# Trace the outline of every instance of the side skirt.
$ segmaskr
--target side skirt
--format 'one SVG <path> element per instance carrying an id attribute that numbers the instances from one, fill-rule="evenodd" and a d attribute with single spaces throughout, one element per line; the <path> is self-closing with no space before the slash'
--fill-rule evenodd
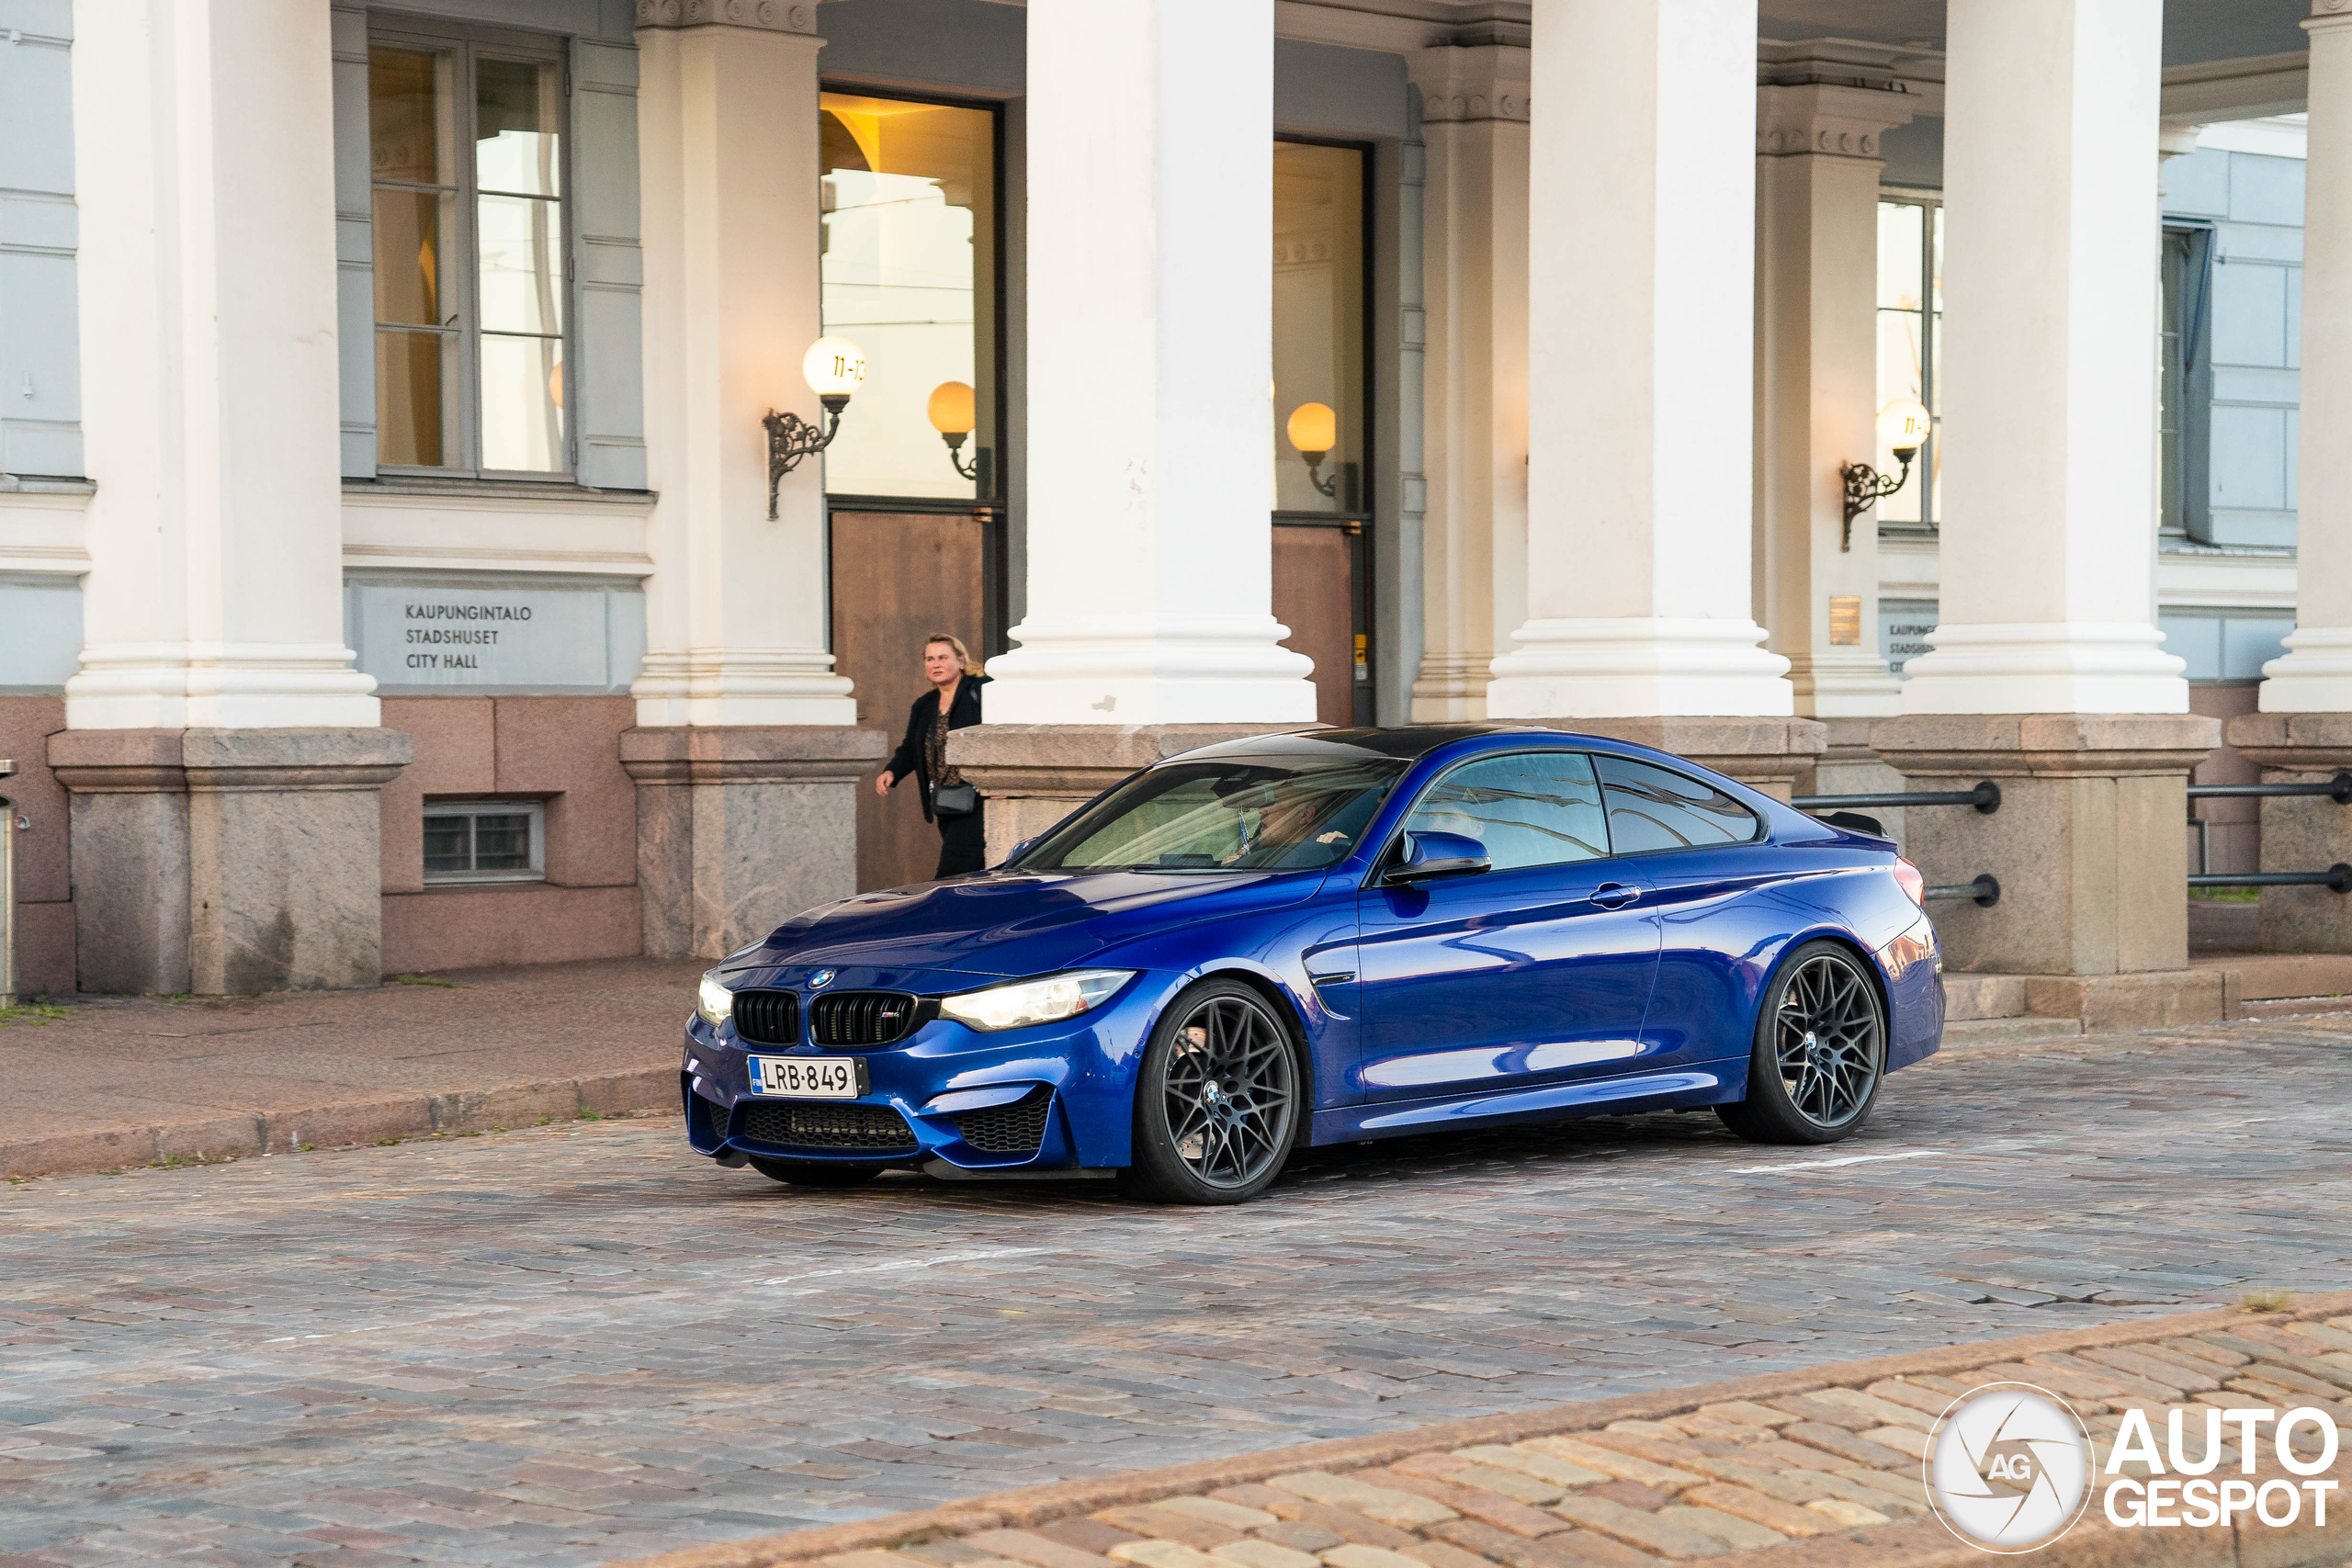
<path id="1" fill-rule="evenodd" d="M 1510 1125 L 1600 1114 L 1624 1114 L 1709 1105 L 1740 1098 L 1747 1062 L 1736 1058 L 1678 1070 L 1616 1078 L 1560 1083 L 1508 1092 L 1404 1102 L 1385 1101 L 1318 1111 L 1314 1117 L 1312 1141 L 1318 1145 L 1464 1128 Z"/>

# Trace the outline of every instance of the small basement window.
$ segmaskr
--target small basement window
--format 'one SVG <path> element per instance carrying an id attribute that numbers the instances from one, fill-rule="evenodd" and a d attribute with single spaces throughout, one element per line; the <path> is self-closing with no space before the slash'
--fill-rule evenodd
<path id="1" fill-rule="evenodd" d="M 544 809 L 542 803 L 514 801 L 446 801 L 427 803 L 424 808 L 424 879 L 427 885 L 545 880 Z"/>

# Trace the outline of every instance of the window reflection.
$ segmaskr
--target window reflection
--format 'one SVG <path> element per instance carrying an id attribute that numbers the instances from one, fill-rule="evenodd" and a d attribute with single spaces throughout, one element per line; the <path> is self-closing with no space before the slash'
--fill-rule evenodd
<path id="1" fill-rule="evenodd" d="M 867 355 L 868 376 L 824 458 L 826 490 L 836 494 L 989 500 L 998 492 L 1001 441 L 995 416 L 996 209 L 994 116 L 987 110 L 827 91 L 820 97 L 821 307 L 824 331 L 852 338 Z"/>
<path id="2" fill-rule="evenodd" d="M 1364 477 L 1364 153 L 1361 149 L 1278 141 L 1273 146 L 1272 418 L 1273 506 L 1278 511 L 1354 513 L 1370 509 Z M 1327 438 L 1332 443 L 1319 465 L 1310 468 L 1297 442 Z"/>

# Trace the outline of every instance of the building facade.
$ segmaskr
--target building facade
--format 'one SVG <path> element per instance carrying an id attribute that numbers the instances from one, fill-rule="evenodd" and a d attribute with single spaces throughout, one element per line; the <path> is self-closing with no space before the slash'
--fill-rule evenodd
<path id="1" fill-rule="evenodd" d="M 1001 848 L 1141 761 L 1237 728 L 1515 717 L 1657 740 L 1780 792 L 2009 777 L 2014 833 L 1913 817 L 1913 852 L 1956 874 L 2018 859 L 2018 896 L 1949 922 L 1963 964 L 2067 975 L 2182 967 L 2185 779 L 2334 768 L 2324 716 L 2349 709 L 2338 499 L 2308 490 L 2312 423 L 2352 367 L 2312 310 L 2352 264 L 2339 190 L 2352 159 L 2351 0 L 0 0 L 0 706 L 18 990 L 249 991 L 478 964 L 722 953 L 805 906 L 927 875 L 936 847 L 910 792 L 873 794 L 937 630 L 989 656 L 988 726 L 957 738 Z M 773 475 L 765 415 L 827 424 L 802 355 L 820 337 L 853 343 L 865 367 L 824 451 Z M 1849 516 L 1840 468 L 1903 468 L 1874 421 L 1906 398 L 1935 421 L 1902 490 Z M 2264 856 L 2259 811 L 2207 806 L 2216 870 Z"/>

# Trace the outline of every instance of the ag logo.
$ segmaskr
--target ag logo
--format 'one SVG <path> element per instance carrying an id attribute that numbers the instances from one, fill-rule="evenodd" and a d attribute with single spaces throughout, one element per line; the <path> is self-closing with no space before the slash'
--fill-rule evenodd
<path id="1" fill-rule="evenodd" d="M 2056 1396 L 2030 1383 L 2002 1382 L 1973 1389 L 1946 1410 L 1930 1435 L 1924 1468 L 1929 1499 L 1941 1521 L 1963 1541 L 1991 1552 L 2018 1553 L 2035 1551 L 2063 1536 L 2080 1517 L 2089 1499 L 2092 1464 L 2089 1434 L 2078 1416 Z"/>
<path id="2" fill-rule="evenodd" d="M 812 974 L 808 981 L 811 989 L 821 988 L 831 983 L 835 976 L 835 972 L 830 969 L 820 969 Z"/>

